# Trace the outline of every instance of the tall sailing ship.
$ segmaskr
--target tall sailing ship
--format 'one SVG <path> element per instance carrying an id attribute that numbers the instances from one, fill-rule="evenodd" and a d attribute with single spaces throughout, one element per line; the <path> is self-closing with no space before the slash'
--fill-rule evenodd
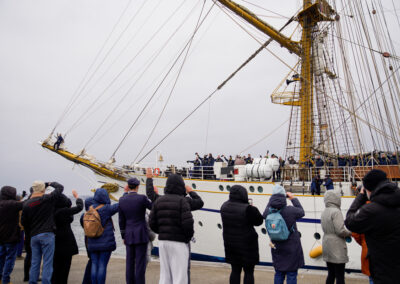
<path id="1" fill-rule="evenodd" d="M 128 65 L 139 58 L 146 45 L 120 70 L 103 92 L 98 93 L 93 102 L 82 111 L 81 101 L 88 89 L 88 84 L 105 61 L 111 50 L 119 41 L 123 32 L 108 51 L 103 46 L 49 136 L 42 143 L 43 147 L 75 163 L 91 170 L 95 174 L 97 183 L 117 183 L 120 189 L 110 194 L 116 199 L 123 193 L 123 187 L 128 178 L 135 177 L 141 181 L 140 191 L 144 193 L 146 180 L 144 158 L 157 153 L 158 162 L 151 166 L 155 171 L 154 183 L 162 192 L 169 173 L 181 173 L 188 185 L 198 192 L 204 201 L 204 208 L 193 213 L 195 220 L 195 238 L 192 245 L 192 259 L 224 261 L 224 253 L 221 220 L 219 210 L 223 202 L 227 200 L 231 185 L 239 183 L 245 187 L 254 205 L 263 211 L 271 195 L 274 184 L 279 183 L 298 197 L 307 214 L 298 222 L 307 268 L 322 269 L 326 266 L 321 257 L 311 257 L 308 253 L 321 244 L 322 229 L 320 223 L 320 215 L 324 208 L 323 196 L 310 195 L 310 185 L 313 177 L 319 175 L 323 178 L 328 175 L 333 179 L 335 189 L 342 193 L 342 209 L 344 215 L 353 201 L 356 187 L 365 173 L 373 168 L 383 169 L 394 182 L 400 180 L 399 159 L 400 115 L 399 58 L 396 54 L 400 44 L 398 30 L 400 23 L 394 1 L 366 0 L 303 0 L 300 9 L 293 15 L 286 18 L 286 22 L 279 30 L 267 23 L 262 14 L 270 10 L 251 1 L 240 0 L 241 4 L 228 0 L 193 1 L 195 5 L 192 10 L 199 13 L 193 32 L 178 53 L 158 79 L 155 89 L 144 105 L 135 111 L 135 118 L 108 161 L 104 162 L 87 153 L 90 145 L 112 115 L 118 115 L 118 106 L 128 98 L 131 91 L 166 46 L 174 40 L 175 32 L 163 42 L 160 38 L 161 48 L 149 57 L 142 66 L 141 72 L 125 84 L 133 83 L 113 108 L 112 86 L 127 69 Z M 276 157 L 261 157 L 246 165 L 228 166 L 226 162 L 216 162 L 211 166 L 160 167 L 163 159 L 158 152 L 160 145 L 217 93 L 232 81 L 237 74 L 244 71 L 244 67 L 266 50 L 271 52 L 269 45 L 277 42 L 295 60 L 295 64 L 288 63 L 278 56 L 277 60 L 286 66 L 288 71 L 270 96 L 272 102 L 290 110 L 284 160 L 294 161 L 283 166 Z M 154 145 L 148 145 L 163 116 L 187 58 L 191 56 L 193 39 L 203 27 L 213 9 L 221 11 L 246 30 L 258 41 L 259 47 L 211 93 L 193 109 Z M 144 144 L 133 161 L 130 165 L 116 165 L 117 152 L 131 134 L 132 130 L 152 105 L 159 91 L 165 89 L 171 90 Z M 111 107 L 84 147 L 75 152 L 68 150 L 63 144 L 56 150 L 54 135 L 60 131 L 68 143 L 75 138 L 70 132 L 95 111 L 100 102 Z M 271 265 L 271 259 L 265 227 L 258 227 L 261 265 Z M 346 268 L 355 271 L 360 271 L 360 247 L 353 241 L 348 244 L 350 261 Z M 149 41 L 158 36 L 163 26 L 178 14 L 179 6 L 170 17 L 162 22 Z M 137 4 L 137 15 L 147 2 L 130 1 L 128 5 Z M 77 118 L 68 128 L 61 123 L 69 116 Z M 172 70 L 178 70 L 174 79 L 169 85 L 165 83 Z M 185 17 L 176 31 L 185 26 Z M 280 180 L 274 175 L 280 170 Z M 292 5 L 292 1 L 285 1 L 285 5 Z M 81 113 L 72 115 L 77 108 Z M 187 138 L 186 147 L 191 142 Z M 126 11 L 125 9 L 116 26 Z M 174 155 L 172 150 L 167 155 Z"/>

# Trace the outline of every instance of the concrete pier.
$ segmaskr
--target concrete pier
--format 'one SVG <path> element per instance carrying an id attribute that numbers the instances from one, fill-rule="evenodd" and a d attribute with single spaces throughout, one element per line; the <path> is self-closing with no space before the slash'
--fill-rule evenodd
<path id="1" fill-rule="evenodd" d="M 191 261 L 191 284 L 225 284 L 229 283 L 230 265 L 218 263 L 214 263 Z M 107 283 L 114 284 L 125 283 L 125 259 L 121 257 L 112 257 L 109 263 L 107 273 Z M 68 283 L 75 284 L 82 283 L 83 276 L 87 260 L 86 255 L 75 255 L 73 259 Z M 298 284 L 316 284 L 325 283 L 327 271 L 317 271 L 299 270 Z M 273 283 L 274 272 L 271 267 L 263 267 L 257 266 L 255 273 L 255 283 Z M 158 283 L 159 277 L 159 262 L 155 260 L 149 264 L 146 273 L 146 283 L 152 284 Z M 15 267 L 12 276 L 12 284 L 23 283 L 23 260 L 16 260 Z M 346 283 L 350 284 L 369 283 L 367 277 L 361 274 L 346 274 Z"/>

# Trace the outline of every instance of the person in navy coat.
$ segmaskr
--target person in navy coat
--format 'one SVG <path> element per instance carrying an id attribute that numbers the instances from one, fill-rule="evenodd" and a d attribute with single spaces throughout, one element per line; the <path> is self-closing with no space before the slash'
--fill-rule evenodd
<path id="1" fill-rule="evenodd" d="M 147 247 L 149 240 L 149 233 L 145 217 L 146 209 L 151 209 L 152 203 L 145 195 L 138 194 L 138 190 L 140 184 L 139 180 L 135 178 L 130 178 L 125 188 L 126 193 L 119 201 L 119 224 L 122 238 L 126 247 L 126 284 L 145 284 L 146 259 Z"/>

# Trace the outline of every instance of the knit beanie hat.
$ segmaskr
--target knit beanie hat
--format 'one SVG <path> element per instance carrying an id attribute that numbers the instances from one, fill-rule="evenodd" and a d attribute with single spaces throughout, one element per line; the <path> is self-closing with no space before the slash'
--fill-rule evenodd
<path id="1" fill-rule="evenodd" d="M 45 190 L 45 183 L 42 181 L 34 181 L 32 185 L 33 192 L 44 192 Z"/>
<path id="2" fill-rule="evenodd" d="M 386 173 L 381 170 L 374 169 L 370 171 L 362 178 L 364 188 L 365 188 L 370 191 L 374 191 L 377 188 L 378 184 L 387 179 L 387 177 Z"/>
<path id="3" fill-rule="evenodd" d="M 273 193 L 272 191 L 273 196 L 275 194 L 281 194 L 285 196 L 286 196 L 286 192 L 284 188 L 280 185 L 275 185 L 273 188 Z"/>

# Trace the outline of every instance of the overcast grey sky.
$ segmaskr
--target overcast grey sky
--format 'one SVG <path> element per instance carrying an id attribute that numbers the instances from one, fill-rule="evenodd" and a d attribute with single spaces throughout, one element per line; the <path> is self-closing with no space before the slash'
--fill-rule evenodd
<path id="1" fill-rule="evenodd" d="M 100 58 L 109 50 L 135 13 L 145 3 L 141 11 L 123 35 L 85 90 L 85 95 L 55 130 L 65 134 L 83 113 L 93 113 L 70 131 L 66 138 L 66 145 L 72 152 L 78 152 L 86 145 L 98 127 L 103 125 L 99 135 L 92 140 L 86 150 L 101 160 L 108 160 L 125 133 L 157 86 L 168 65 L 192 34 L 201 10 L 202 1 L 122 0 L 109 1 L 103 0 L 34 0 L 2 0 L 0 4 L 0 92 L 1 166 L 1 184 L 17 186 L 17 190 L 28 189 L 33 180 L 58 181 L 65 185 L 68 192 L 74 187 L 84 194 L 93 186 L 93 174 L 54 154 L 41 148 L 38 142 L 46 138 L 56 123 L 125 7 L 130 4 Z M 165 164 L 183 164 L 194 157 L 194 152 L 234 155 L 261 138 L 288 119 L 289 108 L 271 104 L 270 94 L 290 70 L 266 50 L 259 55 L 181 127 L 157 148 L 164 156 Z M 197 34 L 177 85 L 160 124 L 145 149 L 144 153 L 154 145 L 259 47 L 259 43 L 244 31 L 218 8 L 214 7 Z M 116 155 L 117 165 L 128 164 L 134 160 L 147 138 L 166 100 L 173 81 L 182 62 L 180 61 L 144 115 Z M 269 151 L 283 156 L 287 132 L 287 123 L 268 138 L 246 152 L 256 156 Z M 301 1 L 277 1 L 253 0 L 252 3 L 260 4 L 277 13 L 290 17 L 299 9 Z M 155 38 L 106 92 L 97 106 L 95 100 L 129 61 L 133 58 L 161 25 L 183 3 L 181 7 Z M 163 50 L 161 55 L 141 78 L 132 90 L 127 91 L 144 70 L 151 57 L 186 17 L 189 19 Z M 269 48 L 292 67 L 296 62 L 296 57 L 274 43 Z M 265 20 L 278 28 L 288 20 L 266 11 L 258 10 Z M 128 95 L 105 123 L 105 119 L 125 94 Z M 245 25 L 261 42 L 269 39 Z M 144 163 L 154 163 L 156 153 L 151 153 Z M 203 15 L 211 6 L 212 2 L 207 0 Z M 257 7 L 238 1 L 251 9 Z M 147 17 L 151 19 L 141 28 Z M 294 24 L 286 33 L 293 31 Z M 115 59 L 115 64 L 108 68 Z"/>

